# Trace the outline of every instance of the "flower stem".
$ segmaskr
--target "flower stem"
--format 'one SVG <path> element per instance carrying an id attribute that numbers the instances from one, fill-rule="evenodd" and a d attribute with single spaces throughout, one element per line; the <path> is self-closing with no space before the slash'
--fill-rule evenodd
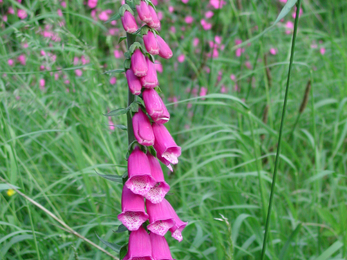
<path id="1" fill-rule="evenodd" d="M 263 243 L 261 256 L 261 260 L 264 260 L 266 249 L 266 245 L 269 229 L 273 199 L 275 191 L 275 187 L 277 174 L 277 170 L 280 152 L 281 141 L 285 115 L 288 96 L 290 79 L 294 55 L 295 46 L 298 24 L 300 7 L 301 5 L 301 0 L 298 0 L 297 4 L 297 8 L 294 28 L 290 57 L 290 61 L 288 71 L 286 86 L 283 107 L 281 121 L 278 139 L 278 143 L 275 161 L 273 177 L 270 196 L 267 216 Z"/>
<path id="2" fill-rule="evenodd" d="M 127 123 L 128 141 L 128 145 L 130 145 L 135 139 L 135 137 L 133 131 L 132 119 L 131 114 L 131 109 L 127 114 Z M 135 41 L 136 37 L 136 35 L 134 35 L 127 33 L 127 47 L 128 51 L 130 47 Z M 135 96 L 131 93 L 129 89 L 128 90 L 128 108 L 132 102 L 135 100 Z"/>

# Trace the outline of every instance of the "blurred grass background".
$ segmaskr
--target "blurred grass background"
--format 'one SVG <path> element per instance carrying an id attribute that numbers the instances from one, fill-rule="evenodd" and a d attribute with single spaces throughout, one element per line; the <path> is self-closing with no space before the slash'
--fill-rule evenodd
<path id="1" fill-rule="evenodd" d="M 184 151 L 174 173 L 165 177 L 172 188 L 168 198 L 182 219 L 189 221 L 181 244 L 167 236 L 174 259 L 259 259 L 261 250 L 288 65 L 291 37 L 287 23 L 294 21 L 291 12 L 269 32 L 260 37 L 256 37 L 275 20 L 284 4 L 276 1 L 227 1 L 222 9 L 215 9 L 206 1 L 190 0 L 187 4 L 177 1 L 160 1 L 156 8 L 162 12 L 162 35 L 175 52 L 171 60 L 161 60 L 163 71 L 159 76 L 159 82 L 172 117 L 167 127 Z M 126 124 L 126 116 L 109 119 L 103 115 L 108 111 L 126 106 L 127 88 L 123 74 L 107 74 L 106 71 L 122 68 L 124 43 L 118 44 L 118 38 L 124 34 L 120 21 L 115 26 L 91 17 L 91 11 L 82 1 L 32 0 L 23 1 L 5 0 L 0 6 L 1 13 L 0 82 L 0 176 L 48 209 L 81 234 L 103 247 L 96 234 L 110 242 L 122 245 L 127 241 L 127 233 L 114 233 L 119 223 L 121 186 L 101 178 L 95 172 L 122 175 L 126 168 L 126 132 L 118 129 L 111 130 L 109 124 Z M 329 1 L 305 0 L 300 17 L 275 196 L 266 259 L 347 259 L 347 190 L 346 186 L 347 84 L 346 76 L 347 70 L 347 2 L 334 0 Z M 3 189 L 0 195 L 0 259 L 108 259 L 106 255 L 63 230 L 58 223 L 16 193 L 12 194 Z M 96 16 L 106 9 L 117 11 L 121 1 L 99 1 Z M 240 57 L 235 56 L 235 40 L 249 41 Z M 8 13 L 9 7 L 25 10 L 29 16 L 24 20 Z M 200 23 L 201 18 L 212 24 L 212 30 L 204 30 Z M 213 44 L 218 44 L 218 55 L 209 58 Z M 24 54 L 27 59 L 24 66 L 16 58 Z M 193 24 L 184 23 L 186 16 L 193 16 Z M 74 57 L 83 57 L 89 61 L 74 62 Z M 205 18 L 206 11 L 213 11 L 213 18 Z M 199 96 L 200 90 L 207 91 L 207 96 Z M 42 33 L 48 31 L 54 36 L 46 37 Z M 15 65 L 9 66 L 9 59 L 15 60 Z M 304 99 L 308 84 L 311 89 Z M 274 56 L 269 49 L 277 50 Z M 42 78 L 46 83 L 40 87 Z"/>

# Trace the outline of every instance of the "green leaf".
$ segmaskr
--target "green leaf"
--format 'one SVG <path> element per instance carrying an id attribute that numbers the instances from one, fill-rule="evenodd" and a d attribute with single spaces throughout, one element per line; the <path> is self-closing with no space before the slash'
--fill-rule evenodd
<path id="1" fill-rule="evenodd" d="M 106 175 L 100 174 L 97 172 L 96 172 L 99 176 L 103 178 L 114 182 L 123 183 L 123 179 L 122 176 L 116 175 Z"/>
<path id="2" fill-rule="evenodd" d="M 116 70 L 112 70 L 104 72 L 104 74 L 120 73 L 124 73 L 126 71 L 123 69 L 114 69 Z"/>
<path id="3" fill-rule="evenodd" d="M 297 0 L 288 0 L 284 7 L 282 9 L 280 13 L 272 26 L 274 26 L 276 24 L 289 13 L 295 4 L 296 4 Z"/>
<path id="4" fill-rule="evenodd" d="M 118 230 L 117 228 L 116 233 L 122 233 L 128 231 L 128 230 L 122 223 L 119 227 L 118 225 Z"/>
<path id="5" fill-rule="evenodd" d="M 138 112 L 139 108 L 139 104 L 136 102 L 134 102 L 129 105 L 131 106 L 129 106 L 131 111 L 135 113 Z"/>
<path id="6" fill-rule="evenodd" d="M 339 241 L 337 241 L 326 250 L 317 258 L 314 260 L 326 260 L 330 258 L 330 256 L 331 256 L 338 250 L 343 246 L 343 243 Z"/>
<path id="7" fill-rule="evenodd" d="M 131 109 L 127 108 L 121 108 L 114 110 L 109 112 L 109 113 L 103 115 L 106 116 L 118 116 L 124 114 L 125 114 Z"/>
<path id="8" fill-rule="evenodd" d="M 121 36 L 119 39 L 118 44 L 119 44 L 123 41 L 127 39 L 127 37 L 125 36 Z"/>
<path id="9" fill-rule="evenodd" d="M 121 250 L 120 248 L 119 259 L 122 260 L 124 258 L 128 251 L 128 244 L 124 244 L 126 245 L 122 246 Z"/>
<path id="10" fill-rule="evenodd" d="M 105 23 L 105 24 L 115 20 L 117 20 L 121 18 L 121 16 L 119 12 L 118 11 L 115 15 L 111 16 L 112 17 L 108 19 Z"/>
<path id="11" fill-rule="evenodd" d="M 110 248 L 117 253 L 119 253 L 121 248 L 122 247 L 118 245 L 113 243 L 110 243 L 106 241 L 101 238 L 96 234 L 96 235 L 100 241 L 108 247 Z"/>
<path id="12" fill-rule="evenodd" d="M 290 245 L 291 241 L 296 237 L 300 230 L 302 225 L 300 222 L 291 234 L 283 247 L 280 253 L 279 258 L 280 259 L 284 259 L 285 255 L 285 254 L 287 250 Z"/>
<path id="13" fill-rule="evenodd" d="M 11 186 L 7 184 L 0 184 L 0 192 L 4 190 L 7 190 L 12 189 L 13 186 L 15 189 L 20 189 L 20 188 L 14 185 L 11 185 Z"/>
<path id="14" fill-rule="evenodd" d="M 127 127 L 124 125 L 113 125 L 113 126 L 125 131 L 127 130 Z"/>

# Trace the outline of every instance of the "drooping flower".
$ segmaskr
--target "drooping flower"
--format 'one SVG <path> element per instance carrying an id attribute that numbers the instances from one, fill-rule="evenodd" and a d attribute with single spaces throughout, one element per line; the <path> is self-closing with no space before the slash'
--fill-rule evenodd
<path id="1" fill-rule="evenodd" d="M 129 189 L 124 185 L 122 193 L 122 213 L 118 215 L 118 218 L 122 223 L 129 231 L 133 231 L 138 230 L 141 225 L 149 218 L 147 213 L 145 212 L 145 208 L 144 199 L 142 196 L 135 194 Z"/>
<path id="2" fill-rule="evenodd" d="M 135 76 L 135 75 L 132 69 L 131 68 L 126 71 L 126 76 L 128 85 L 130 92 L 134 95 L 140 95 L 141 93 L 142 86 L 139 78 Z"/>
<path id="3" fill-rule="evenodd" d="M 169 121 L 170 117 L 170 115 L 164 103 L 158 94 L 154 89 L 147 89 L 143 91 L 143 98 L 147 112 L 152 119 L 154 121 L 159 124 L 164 124 Z"/>
<path id="4" fill-rule="evenodd" d="M 150 223 L 147 227 L 147 229 L 156 234 L 162 236 L 164 236 L 168 230 L 174 226 L 175 224 L 173 217 L 166 203 L 162 201 L 163 202 L 155 204 L 146 199 L 146 206 L 147 212 L 149 216 L 149 223 Z"/>
<path id="5" fill-rule="evenodd" d="M 147 233 L 145 229 L 141 226 L 137 231 L 134 231 L 130 233 L 129 239 L 128 252 L 127 254 L 129 258 L 126 259 L 133 260 L 154 260 L 152 256 L 152 248 L 149 234 Z"/>
<path id="6" fill-rule="evenodd" d="M 146 75 L 148 71 L 148 68 L 146 60 L 144 56 L 140 50 L 138 49 L 136 49 L 132 55 L 131 58 L 131 67 L 136 77 L 142 77 Z"/>
<path id="7" fill-rule="evenodd" d="M 159 54 L 159 47 L 155 36 L 152 31 L 147 31 L 149 32 L 145 35 L 143 35 L 143 39 L 146 49 L 150 54 L 155 55 Z"/>
<path id="8" fill-rule="evenodd" d="M 183 229 L 187 226 L 188 222 L 183 222 L 178 216 L 176 212 L 168 201 L 164 198 L 162 202 L 162 203 L 166 205 L 166 206 L 169 210 L 171 217 L 174 219 L 175 223 L 173 227 L 169 229 L 172 235 L 172 237 L 181 242 L 183 238 L 182 233 Z"/>
<path id="9" fill-rule="evenodd" d="M 149 9 L 149 7 L 145 1 L 140 1 L 140 5 L 136 5 L 136 9 L 139 16 L 140 20 L 146 23 L 150 23 L 152 21 L 152 17 L 151 13 Z"/>
<path id="10" fill-rule="evenodd" d="M 169 132 L 164 125 L 159 125 L 161 124 L 154 123 L 152 127 L 155 136 L 155 140 L 154 147 L 157 153 L 157 158 L 161 161 L 172 170 L 170 164 L 177 164 L 178 162 L 178 158 L 181 154 L 181 148 L 177 145 L 172 137 Z"/>
<path id="11" fill-rule="evenodd" d="M 137 113 L 135 113 L 132 119 L 133 127 L 133 129 L 135 137 L 139 143 L 139 144 L 147 146 L 152 146 L 154 143 L 154 136 L 151 124 L 146 114 L 140 109 Z"/>
<path id="12" fill-rule="evenodd" d="M 151 174 L 157 183 L 149 191 L 145 196 L 145 198 L 155 204 L 162 202 L 163 199 L 170 189 L 170 187 L 165 181 L 163 173 L 159 162 L 154 156 L 149 153 L 147 153 L 147 155 L 149 162 L 151 170 Z"/>
<path id="13" fill-rule="evenodd" d="M 130 155 L 128 159 L 128 179 L 125 184 L 133 193 L 138 194 L 143 196 L 154 186 L 156 182 L 152 177 L 149 162 L 147 156 L 137 146 Z"/>
<path id="14" fill-rule="evenodd" d="M 144 88 L 150 89 L 151 88 L 156 88 L 154 87 L 158 86 L 158 81 L 157 74 L 154 63 L 152 63 L 146 56 L 146 61 L 148 69 L 147 74 L 144 76 L 140 78 L 141 84 Z"/>
<path id="15" fill-rule="evenodd" d="M 165 59 L 168 59 L 172 57 L 173 55 L 172 51 L 167 43 L 158 35 L 157 36 L 157 40 L 159 48 L 159 56 Z"/>
<path id="16" fill-rule="evenodd" d="M 154 259 L 163 260 L 173 260 L 172 256 L 171 255 L 170 249 L 166 240 L 165 237 L 157 235 L 154 233 L 150 233 L 150 238 L 152 246 L 152 255 Z"/>
<path id="17" fill-rule="evenodd" d="M 128 33 L 135 33 L 138 29 L 138 27 L 136 21 L 134 17 L 129 11 L 125 11 L 123 16 L 121 18 L 122 23 L 124 30 Z"/>
<path id="18" fill-rule="evenodd" d="M 160 21 L 156 13 L 156 12 L 152 6 L 148 6 L 149 10 L 150 11 L 152 20 L 148 23 L 149 26 L 154 29 L 159 29 L 160 27 Z"/>

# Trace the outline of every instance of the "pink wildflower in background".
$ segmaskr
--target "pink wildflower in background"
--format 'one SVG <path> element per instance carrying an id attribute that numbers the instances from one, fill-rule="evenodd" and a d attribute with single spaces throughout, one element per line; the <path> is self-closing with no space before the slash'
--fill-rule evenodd
<path id="1" fill-rule="evenodd" d="M 220 9 L 227 3 L 223 0 L 210 0 L 210 4 L 216 9 Z"/>
<path id="2" fill-rule="evenodd" d="M 98 18 L 102 21 L 107 21 L 109 18 L 108 12 L 106 11 L 102 11 L 98 16 Z"/>
<path id="3" fill-rule="evenodd" d="M 15 65 L 14 64 L 14 60 L 13 59 L 9 59 L 8 61 L 8 65 L 11 66 Z"/>
<path id="4" fill-rule="evenodd" d="M 205 18 L 209 19 L 209 18 L 213 17 L 214 13 L 211 11 L 207 11 L 205 14 Z"/>
<path id="5" fill-rule="evenodd" d="M 194 38 L 193 41 L 193 46 L 196 47 L 199 43 L 199 39 L 198 38 Z"/>
<path id="6" fill-rule="evenodd" d="M 295 9 L 292 14 L 293 19 L 297 18 L 296 17 L 296 14 L 297 8 L 296 6 Z M 300 7 L 299 14 L 299 16 L 300 18 L 303 13 L 302 7 L 301 9 Z"/>
<path id="7" fill-rule="evenodd" d="M 97 6 L 98 0 L 88 0 L 88 7 L 92 9 L 96 7 Z"/>
<path id="8" fill-rule="evenodd" d="M 204 97 L 202 96 L 206 96 L 207 92 L 207 88 L 203 87 L 201 87 L 199 96 Z M 205 100 L 205 98 L 202 98 L 202 100 Z"/>
<path id="9" fill-rule="evenodd" d="M 236 76 L 233 74 L 231 74 L 230 77 L 231 80 L 235 81 L 236 80 Z"/>
<path id="10" fill-rule="evenodd" d="M 276 55 L 277 53 L 277 49 L 273 48 L 271 48 L 269 52 L 271 53 L 269 54 Z"/>
<path id="11" fill-rule="evenodd" d="M 65 1 L 63 1 L 62 3 L 61 1 L 61 5 L 63 8 L 67 8 L 65 7 L 67 6 Z"/>
<path id="12" fill-rule="evenodd" d="M 292 21 L 288 21 L 285 26 L 287 29 L 285 32 L 287 34 L 291 34 L 294 28 L 294 23 Z"/>
<path id="13" fill-rule="evenodd" d="M 171 14 L 172 12 L 173 14 L 174 8 L 173 6 L 169 6 L 168 9 L 168 10 Z"/>
<path id="14" fill-rule="evenodd" d="M 17 14 L 18 18 L 23 19 L 24 19 L 28 16 L 27 15 L 26 11 L 22 9 L 18 9 Z"/>
<path id="15" fill-rule="evenodd" d="M 63 15 L 62 11 L 63 10 L 59 9 L 57 11 L 58 16 L 62 17 Z"/>
<path id="16" fill-rule="evenodd" d="M 192 16 L 187 16 L 185 17 L 185 21 L 187 24 L 191 24 L 193 21 L 194 20 Z"/>
<path id="17" fill-rule="evenodd" d="M 83 73 L 81 69 L 77 69 L 76 68 L 75 73 L 77 77 L 81 77 Z"/>
<path id="18" fill-rule="evenodd" d="M 17 59 L 19 63 L 25 66 L 26 64 L 26 56 L 23 54 L 19 56 L 18 57 Z"/>
<path id="19" fill-rule="evenodd" d="M 40 89 L 40 90 L 44 90 L 45 88 L 45 83 L 46 83 L 44 79 L 40 79 L 39 83 Z"/>
<path id="20" fill-rule="evenodd" d="M 117 80 L 116 77 L 112 77 L 109 82 L 110 82 L 111 86 L 112 85 L 116 84 Z"/>
<path id="21" fill-rule="evenodd" d="M 183 3 L 187 4 L 189 1 L 190 0 L 182 0 Z"/>
<path id="22" fill-rule="evenodd" d="M 235 52 L 236 57 L 240 57 L 242 54 L 243 52 L 244 54 L 245 49 L 240 47 L 241 48 L 237 48 Z M 237 39 L 236 38 L 235 43 L 236 46 L 242 43 L 242 40 L 241 39 Z"/>
<path id="23" fill-rule="evenodd" d="M 8 8 L 8 13 L 10 14 L 14 14 L 15 12 L 13 8 L 11 7 Z"/>
<path id="24" fill-rule="evenodd" d="M 206 22 L 203 18 L 200 22 L 204 30 L 210 30 L 212 28 L 212 24 L 207 22 Z"/>
<path id="25" fill-rule="evenodd" d="M 324 55 L 326 51 L 327 50 L 323 47 L 319 49 L 321 50 L 320 51 L 321 55 Z"/>
<path id="26" fill-rule="evenodd" d="M 179 55 L 177 59 L 179 63 L 180 62 L 181 63 L 185 61 L 185 56 L 186 55 L 182 54 L 180 55 Z"/>

